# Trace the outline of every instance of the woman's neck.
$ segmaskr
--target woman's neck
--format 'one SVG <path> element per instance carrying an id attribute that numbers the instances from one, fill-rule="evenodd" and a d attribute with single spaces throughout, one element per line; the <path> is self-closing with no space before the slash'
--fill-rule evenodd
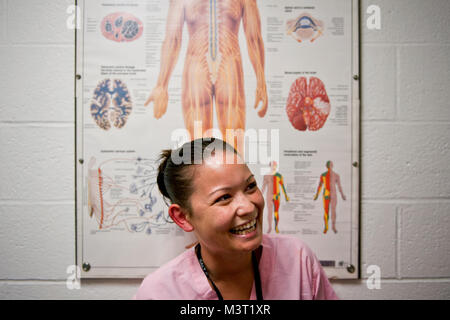
<path id="1" fill-rule="evenodd" d="M 252 257 L 251 252 L 247 252 L 239 253 L 231 255 L 226 255 L 222 253 L 211 252 L 206 246 L 201 246 L 201 254 L 207 269 L 213 281 L 221 281 L 231 279 L 236 279 L 237 276 L 244 276 L 249 275 L 253 278 Z"/>

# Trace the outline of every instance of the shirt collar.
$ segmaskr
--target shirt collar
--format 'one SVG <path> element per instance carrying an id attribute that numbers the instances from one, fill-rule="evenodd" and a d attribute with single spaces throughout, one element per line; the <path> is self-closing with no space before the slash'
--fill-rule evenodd
<path id="1" fill-rule="evenodd" d="M 190 250 L 191 266 L 191 282 L 194 287 L 194 289 L 202 299 L 209 300 L 213 300 L 217 299 L 217 294 L 211 287 L 208 280 L 205 275 L 196 256 L 195 251 L 195 247 L 188 249 Z M 267 278 L 268 280 L 273 266 L 274 259 L 270 256 L 273 255 L 273 245 L 268 235 L 263 235 L 262 244 L 261 242 L 262 249 L 262 253 L 258 265 L 260 273 L 261 280 L 264 296 L 264 288 L 267 287 L 264 282 Z M 255 287 L 253 283 L 251 298 L 255 295 Z"/>

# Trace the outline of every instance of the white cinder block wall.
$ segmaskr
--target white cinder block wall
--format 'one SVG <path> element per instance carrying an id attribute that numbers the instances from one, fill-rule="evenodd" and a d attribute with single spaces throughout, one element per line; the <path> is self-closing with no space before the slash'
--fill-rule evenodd
<path id="1" fill-rule="evenodd" d="M 341 299 L 450 299 L 450 154 L 450 18 L 450 0 L 361 0 L 361 75 L 362 95 L 361 256 L 362 280 L 331 282 Z M 82 281 L 80 290 L 67 290 L 66 283 L 66 267 L 75 263 L 74 206 L 74 31 L 66 28 L 67 8 L 74 0 L 0 0 L 0 258 L 0 299 L 105 299 L 130 298 L 135 292 L 141 280 L 96 280 Z M 381 8 L 382 30 L 367 30 L 366 25 L 366 9 L 373 3 Z M 381 269 L 381 289 L 369 290 L 366 285 L 368 265 L 378 265 Z"/>

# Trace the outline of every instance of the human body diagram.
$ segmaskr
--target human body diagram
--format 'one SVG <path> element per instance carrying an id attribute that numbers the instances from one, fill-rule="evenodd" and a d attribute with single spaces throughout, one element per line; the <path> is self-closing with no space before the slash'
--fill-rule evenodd
<path id="1" fill-rule="evenodd" d="M 268 214 L 268 228 L 267 233 L 270 233 L 272 230 L 272 216 L 274 216 L 275 225 L 275 229 L 276 233 L 279 233 L 278 225 L 279 221 L 279 211 L 281 194 L 280 190 L 280 186 L 284 194 L 286 202 L 290 200 L 286 193 L 285 187 L 283 181 L 283 177 L 277 170 L 277 164 L 274 160 L 271 163 L 272 173 L 264 176 L 263 184 L 261 192 L 264 194 L 264 190 L 266 190 L 266 199 Z"/>
<path id="2" fill-rule="evenodd" d="M 257 83 L 254 108 L 261 104 L 258 114 L 261 118 L 266 114 L 268 102 L 264 68 L 265 58 L 258 7 L 255 0 L 171 0 L 166 25 L 166 32 L 161 51 L 160 73 L 156 84 L 144 106 L 154 103 L 154 118 L 159 119 L 166 113 L 168 102 L 168 85 L 170 77 L 178 59 L 182 41 L 183 23 L 187 24 L 189 38 L 182 78 L 182 108 L 185 126 L 193 140 L 194 136 L 194 124 L 200 121 L 203 137 L 211 136 L 213 124 L 213 105 L 215 105 L 219 129 L 224 140 L 237 147 L 239 139 L 244 137 L 246 110 L 243 69 L 238 37 L 241 20 L 247 43 L 249 57 L 256 75 Z M 226 129 L 234 129 L 231 139 L 227 134 Z"/>
<path id="3" fill-rule="evenodd" d="M 340 177 L 337 173 L 333 171 L 333 161 L 329 161 L 325 164 L 328 170 L 322 174 L 321 173 L 319 184 L 315 195 L 314 200 L 317 200 L 320 191 L 323 186 L 323 193 L 324 215 L 324 234 L 328 232 L 329 210 L 331 204 L 331 212 L 332 230 L 337 234 L 336 223 L 336 215 L 337 197 L 336 186 L 337 186 L 343 200 L 347 200 L 342 190 L 340 181 Z"/>

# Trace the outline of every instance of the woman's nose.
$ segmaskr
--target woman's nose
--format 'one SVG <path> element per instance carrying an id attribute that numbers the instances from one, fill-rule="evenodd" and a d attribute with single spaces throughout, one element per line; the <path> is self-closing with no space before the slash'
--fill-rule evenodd
<path id="1" fill-rule="evenodd" d="M 237 205 L 236 210 L 237 215 L 243 216 L 254 213 L 255 209 L 255 205 L 253 203 L 246 194 L 240 193 L 236 198 Z"/>

